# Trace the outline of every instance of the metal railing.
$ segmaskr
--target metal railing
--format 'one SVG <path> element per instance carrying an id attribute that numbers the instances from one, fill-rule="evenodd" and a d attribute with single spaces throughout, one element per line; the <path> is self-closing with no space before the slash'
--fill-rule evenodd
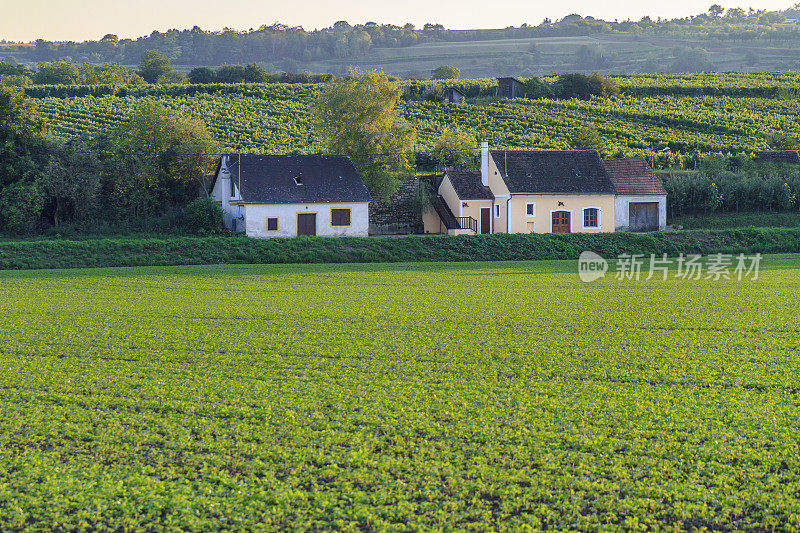
<path id="1" fill-rule="evenodd" d="M 471 230 L 477 234 L 478 232 L 478 225 L 477 220 L 471 217 L 454 217 L 459 229 L 467 229 Z"/>

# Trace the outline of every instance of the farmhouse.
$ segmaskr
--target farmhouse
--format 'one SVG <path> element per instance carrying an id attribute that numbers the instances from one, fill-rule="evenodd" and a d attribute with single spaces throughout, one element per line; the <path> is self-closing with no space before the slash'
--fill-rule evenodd
<path id="1" fill-rule="evenodd" d="M 481 146 L 481 171 L 450 171 L 446 173 L 428 210 L 423 215 L 426 232 L 435 233 L 445 232 L 450 234 L 483 233 L 614 232 L 614 187 L 597 152 L 593 150 L 563 151 L 490 151 L 485 141 Z"/>
<path id="2" fill-rule="evenodd" d="M 341 236 L 365 236 L 369 233 L 368 207 L 371 197 L 350 158 L 345 156 L 301 155 L 233 155 L 221 156 L 212 185 L 212 196 L 223 208 L 225 226 L 236 232 L 243 232 L 252 237 L 292 237 L 300 235 Z"/>
<path id="3" fill-rule="evenodd" d="M 661 182 L 643 157 L 635 157 L 620 159 L 603 159 L 603 164 L 615 188 L 615 231 L 636 231 L 640 232 L 662 230 L 666 228 L 666 191 Z"/>
<path id="4" fill-rule="evenodd" d="M 581 232 L 592 233 L 628 230 L 647 231 L 662 229 L 666 226 L 666 194 L 662 185 L 643 158 L 602 160 L 595 150 L 553 151 L 502 151 L 488 149 L 488 142 L 481 143 L 481 171 L 448 171 L 444 176 L 430 205 L 422 214 L 426 232 L 455 234 Z"/>

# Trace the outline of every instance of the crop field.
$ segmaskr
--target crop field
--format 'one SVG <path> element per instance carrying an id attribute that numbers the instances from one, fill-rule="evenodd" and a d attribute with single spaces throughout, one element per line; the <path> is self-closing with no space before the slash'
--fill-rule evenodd
<path id="1" fill-rule="evenodd" d="M 100 530 L 451 529 L 677 529 L 797 530 L 800 526 L 800 324 L 797 317 L 800 256 L 766 256 L 758 280 L 703 281 L 663 280 L 579 282 L 573 262 L 173 267 L 0 272 L 0 522 L 3 530 Z"/>
<path id="2" fill-rule="evenodd" d="M 412 123 L 418 134 L 417 152 L 428 152 L 444 126 L 456 125 L 488 141 L 495 148 L 569 149 L 577 130 L 587 125 L 597 128 L 608 142 L 610 151 L 627 155 L 644 154 L 668 145 L 675 154 L 687 154 L 699 149 L 703 153 L 737 153 L 768 148 L 768 136 L 800 130 L 800 100 L 794 98 L 717 96 L 629 95 L 613 99 L 573 100 L 521 99 L 510 102 L 493 102 L 452 106 L 426 101 L 402 101 L 401 113 Z M 104 131 L 124 121 L 143 100 L 153 100 L 205 121 L 216 137 L 230 150 L 241 150 L 246 153 L 319 152 L 308 110 L 315 93 L 314 85 L 295 85 L 243 86 L 231 93 L 188 93 L 160 95 L 51 96 L 33 99 L 56 135 L 65 138 Z M 666 90 L 702 89 L 707 86 L 702 79 L 693 78 L 690 85 L 685 77 L 669 76 L 662 79 L 639 77 L 626 80 L 630 90 L 644 92 Z M 738 85 L 730 90 L 750 90 L 755 82 L 732 76 Z M 795 75 L 784 82 L 796 86 L 797 79 Z M 782 81 L 770 88 L 783 88 Z"/>

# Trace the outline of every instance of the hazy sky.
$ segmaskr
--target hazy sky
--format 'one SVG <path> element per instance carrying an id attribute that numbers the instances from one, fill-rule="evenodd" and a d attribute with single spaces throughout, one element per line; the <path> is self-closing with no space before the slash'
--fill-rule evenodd
<path id="1" fill-rule="evenodd" d="M 524 23 L 537 24 L 545 17 L 556 19 L 574 12 L 608 20 L 632 18 L 637 20 L 643 16 L 681 17 L 699 13 L 715 2 L 724 6 L 760 9 L 786 9 L 794 1 L 755 0 L 749 3 L 708 0 L 702 4 L 692 0 L 669 0 L 658 2 L 643 2 L 635 0 L 619 0 L 612 2 L 581 0 L 542 1 L 520 0 L 394 0 L 390 2 L 371 0 L 304 0 L 300 1 L 248 0 L 0 0 L 0 39 L 27 41 L 43 38 L 50 40 L 97 40 L 107 33 L 116 33 L 120 38 L 144 36 L 155 30 L 163 31 L 171 28 L 186 29 L 195 25 L 214 30 L 228 26 L 240 30 L 280 21 L 290 25 L 301 25 L 308 29 L 326 27 L 338 20 L 346 20 L 352 23 L 374 22 L 399 24 L 410 22 L 420 26 L 427 22 L 441 23 L 450 28 L 495 28 Z"/>

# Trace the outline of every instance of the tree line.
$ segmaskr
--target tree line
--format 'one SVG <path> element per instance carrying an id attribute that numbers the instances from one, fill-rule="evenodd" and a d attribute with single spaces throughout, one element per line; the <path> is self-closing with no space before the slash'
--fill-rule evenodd
<path id="1" fill-rule="evenodd" d="M 800 15 L 796 7 L 783 11 L 726 9 L 714 4 L 707 12 L 691 17 L 668 19 L 644 17 L 637 21 L 609 21 L 573 14 L 556 21 L 546 19 L 537 24 L 491 30 L 452 30 L 434 22 L 417 29 L 413 24 L 399 25 L 370 23 L 352 25 L 345 21 L 338 21 L 330 27 L 312 31 L 277 23 L 243 31 L 226 28 L 220 31 L 207 31 L 196 26 L 188 30 L 156 31 L 136 39 L 121 39 L 113 34 L 107 34 L 97 41 L 73 42 L 55 42 L 39 39 L 32 45 L 4 46 L 3 53 L 19 62 L 35 63 L 62 60 L 69 62 L 97 64 L 110 63 L 135 65 L 147 50 L 158 50 L 177 65 L 221 65 L 227 63 L 260 63 L 268 65 L 268 70 L 299 71 L 299 64 L 319 60 L 359 58 L 375 47 L 398 48 L 439 41 L 460 42 L 483 40 L 564 36 L 581 36 L 605 33 L 640 34 L 722 39 L 737 41 L 772 40 L 776 39 L 797 41 L 800 35 L 790 22 Z"/>

